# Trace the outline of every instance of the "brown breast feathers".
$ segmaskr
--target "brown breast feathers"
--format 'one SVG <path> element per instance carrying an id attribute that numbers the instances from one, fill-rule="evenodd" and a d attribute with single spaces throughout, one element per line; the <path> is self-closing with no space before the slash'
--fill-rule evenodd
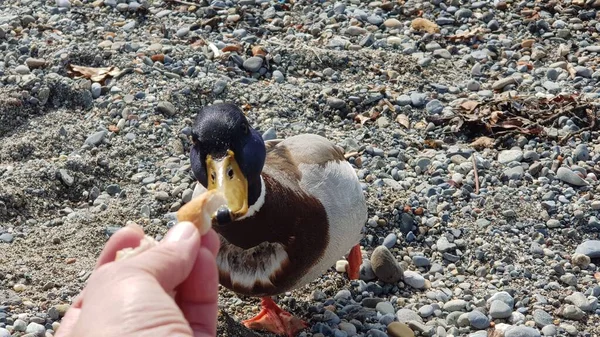
<path id="1" fill-rule="evenodd" d="M 220 275 L 220 281 L 222 285 L 240 294 L 255 296 L 268 296 L 278 294 L 294 288 L 295 282 L 303 276 L 310 267 L 322 257 L 329 241 L 327 215 L 323 206 L 317 199 L 303 192 L 298 185 L 301 175 L 285 148 L 277 146 L 270 149 L 267 161 L 271 169 L 266 168 L 262 176 L 266 187 L 265 201 L 260 210 L 251 217 L 233 223 L 224 227 L 217 226 L 213 228 L 221 235 L 222 245 L 217 259 Z"/>

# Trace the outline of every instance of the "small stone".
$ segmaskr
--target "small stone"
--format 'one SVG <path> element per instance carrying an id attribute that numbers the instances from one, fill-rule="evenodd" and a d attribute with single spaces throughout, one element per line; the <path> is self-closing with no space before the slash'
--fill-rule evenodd
<path id="1" fill-rule="evenodd" d="M 393 305 L 391 303 L 384 301 L 377 303 L 377 304 L 375 308 L 377 311 L 384 315 L 387 314 L 394 314 L 395 312 Z"/>
<path id="2" fill-rule="evenodd" d="M 573 305 L 566 305 L 562 310 L 561 314 L 564 318 L 577 321 L 582 319 L 585 317 L 585 313 L 580 309 L 577 307 Z"/>
<path id="3" fill-rule="evenodd" d="M 375 279 L 376 277 L 372 268 L 370 260 L 363 260 L 363 262 L 360 267 L 359 274 L 359 278 L 364 281 L 370 281 Z"/>
<path id="4" fill-rule="evenodd" d="M 389 249 L 390 249 L 395 245 L 397 240 L 397 236 L 393 233 L 389 233 L 385 238 L 383 242 L 383 245 Z"/>
<path id="5" fill-rule="evenodd" d="M 549 228 L 559 228 L 560 226 L 560 221 L 556 219 L 550 219 L 546 222 L 546 226 Z"/>
<path id="6" fill-rule="evenodd" d="M 419 308 L 419 314 L 420 316 L 425 318 L 430 316 L 434 314 L 435 310 L 433 306 L 431 305 L 424 305 Z"/>
<path id="7" fill-rule="evenodd" d="M 281 71 L 277 70 L 275 70 L 272 75 L 273 79 L 278 83 L 282 83 L 285 82 L 285 77 Z"/>
<path id="8" fill-rule="evenodd" d="M 8 233 L 2 233 L 4 234 L 0 234 L 0 242 L 5 243 L 12 243 L 14 239 L 14 236 L 12 234 Z"/>
<path id="9" fill-rule="evenodd" d="M 415 255 L 412 260 L 413 260 L 413 264 L 418 267 L 426 267 L 430 265 L 431 264 L 430 260 L 426 257 L 425 256 Z"/>
<path id="10" fill-rule="evenodd" d="M 189 34 L 190 28 L 188 27 L 183 27 L 179 29 L 178 29 L 176 33 L 176 34 L 178 38 L 183 38 Z"/>
<path id="11" fill-rule="evenodd" d="M 364 28 L 356 26 L 351 26 L 346 29 L 345 33 L 350 36 L 358 36 L 366 34 L 368 31 Z"/>
<path id="12" fill-rule="evenodd" d="M 70 8 L 71 6 L 71 4 L 69 0 L 55 0 L 57 7 L 62 8 Z"/>
<path id="13" fill-rule="evenodd" d="M 64 169 L 60 169 L 59 171 L 59 175 L 60 179 L 65 185 L 70 187 L 71 186 L 74 184 L 74 178 L 70 175 L 68 171 Z"/>
<path id="14" fill-rule="evenodd" d="M 392 18 L 390 19 L 388 19 L 383 22 L 383 25 L 388 28 L 395 29 L 393 28 L 398 28 L 402 26 L 402 24 L 399 20 Z"/>
<path id="15" fill-rule="evenodd" d="M 582 269 L 587 269 L 591 262 L 591 261 L 590 257 L 584 254 L 576 253 L 571 257 L 571 260 L 572 264 L 578 266 Z"/>
<path id="16" fill-rule="evenodd" d="M 489 314 L 492 318 L 497 319 L 504 318 L 508 318 L 511 316 L 512 310 L 507 304 L 500 300 L 495 300 L 491 302 L 489 313 Z"/>
<path id="17" fill-rule="evenodd" d="M 13 329 L 16 331 L 25 332 L 27 327 L 27 323 L 24 321 L 20 319 L 16 319 L 13 324 Z"/>
<path id="18" fill-rule="evenodd" d="M 554 324 L 553 323 L 553 318 L 550 314 L 545 311 L 540 309 L 537 309 L 533 311 L 533 319 L 535 323 L 538 328 L 542 328 L 548 325 Z"/>
<path id="19" fill-rule="evenodd" d="M 456 249 L 456 244 L 452 243 L 450 243 L 448 239 L 444 236 L 442 236 L 437 240 L 436 244 L 437 248 L 438 251 L 443 252 L 451 251 Z"/>
<path id="20" fill-rule="evenodd" d="M 28 334 L 32 334 L 33 336 L 37 336 L 41 337 L 45 335 L 46 329 L 43 325 L 33 322 L 32 322 L 28 324 L 28 325 L 25 332 Z"/>
<path id="21" fill-rule="evenodd" d="M 518 85 L 521 81 L 515 77 L 507 77 L 502 79 L 498 80 L 492 84 L 492 89 L 495 90 L 500 90 L 510 84 Z"/>
<path id="22" fill-rule="evenodd" d="M 169 194 L 167 192 L 163 191 L 159 191 L 155 193 L 155 199 L 159 201 L 165 201 L 169 199 Z"/>
<path id="23" fill-rule="evenodd" d="M 349 264 L 347 260 L 338 260 L 335 267 L 337 272 L 342 273 L 346 272 L 347 267 Z"/>
<path id="24" fill-rule="evenodd" d="M 24 284 L 18 283 L 13 286 L 13 290 L 16 292 L 22 292 L 26 290 L 26 286 Z"/>
<path id="25" fill-rule="evenodd" d="M 102 143 L 106 134 L 106 131 L 100 131 L 91 135 L 85 140 L 85 144 L 89 145 L 96 146 Z"/>
<path id="26" fill-rule="evenodd" d="M 15 72 L 18 74 L 22 75 L 26 75 L 30 73 L 30 70 L 28 66 L 24 65 L 19 65 L 15 68 Z"/>
<path id="27" fill-rule="evenodd" d="M 176 110 L 175 106 L 171 103 L 167 101 L 162 101 L 157 104 L 156 111 L 167 116 L 172 116 L 176 114 Z"/>
<path id="28" fill-rule="evenodd" d="M 415 107 L 422 107 L 426 104 L 427 98 L 427 97 L 425 94 L 416 92 L 414 92 L 410 94 L 411 104 Z"/>
<path id="29" fill-rule="evenodd" d="M 417 312 L 414 311 L 409 309 L 404 308 L 397 311 L 396 316 L 399 322 L 402 323 L 406 323 L 410 321 L 415 321 L 422 322 L 422 319 Z"/>
<path id="30" fill-rule="evenodd" d="M 586 181 L 570 169 L 565 167 L 559 167 L 556 173 L 556 177 L 560 180 L 569 184 L 576 186 L 587 186 L 588 184 Z"/>
<path id="31" fill-rule="evenodd" d="M 506 329 L 506 330 L 504 334 L 504 337 L 541 337 L 540 333 L 537 329 L 525 326 L 511 326 Z"/>
<path id="32" fill-rule="evenodd" d="M 407 325 L 403 323 L 399 322 L 391 322 L 387 327 L 387 331 L 390 337 L 413 337 L 416 335 L 415 334 L 411 328 Z"/>
<path id="33" fill-rule="evenodd" d="M 480 82 L 479 82 L 475 80 L 469 80 L 467 83 L 466 88 L 467 86 L 467 90 L 475 92 L 480 90 L 481 85 Z"/>
<path id="34" fill-rule="evenodd" d="M 490 323 L 488 317 L 481 312 L 477 310 L 475 310 L 468 313 L 468 319 L 472 327 L 479 330 L 486 329 L 489 327 Z"/>
<path id="35" fill-rule="evenodd" d="M 263 58 L 254 56 L 249 58 L 243 62 L 243 66 L 247 71 L 252 72 L 258 72 L 262 66 L 263 64 Z"/>
<path id="36" fill-rule="evenodd" d="M 598 303 L 592 304 L 583 293 L 579 292 L 575 292 L 570 295 L 566 297 L 565 296 L 565 301 L 574 305 L 580 309 L 584 311 L 591 312 L 596 310 L 597 304 Z"/>
<path id="37" fill-rule="evenodd" d="M 335 109 L 341 109 L 345 107 L 346 105 L 345 101 L 339 98 L 335 97 L 329 97 L 327 100 L 327 105 Z"/>
<path id="38" fill-rule="evenodd" d="M 548 326 L 544 326 L 541 330 L 542 334 L 545 336 L 551 337 L 552 336 L 557 336 L 557 330 L 556 326 L 552 325 L 546 325 Z"/>
<path id="39" fill-rule="evenodd" d="M 513 150 L 507 150 L 501 151 L 498 155 L 498 162 L 502 163 L 503 164 L 507 164 L 511 162 L 520 162 L 523 158 L 523 152 L 519 149 L 515 149 Z"/>
<path id="40" fill-rule="evenodd" d="M 452 300 L 445 303 L 443 307 L 444 310 L 450 312 L 460 311 L 464 310 L 466 305 L 466 301 L 459 299 L 455 300 Z"/>
<path id="41" fill-rule="evenodd" d="M 506 177 L 510 180 L 521 180 L 524 174 L 524 168 L 521 166 L 514 166 L 516 167 L 509 168 L 504 171 L 503 174 Z"/>
<path id="42" fill-rule="evenodd" d="M 428 102 L 425 107 L 428 113 L 433 114 L 441 114 L 444 108 L 443 104 L 439 101 L 440 100 L 435 99 Z"/>
<path id="43" fill-rule="evenodd" d="M 408 270 L 404 272 L 404 283 L 405 283 L 412 287 L 416 289 L 422 289 L 425 285 L 425 280 L 423 276 L 416 272 Z"/>
<path id="44" fill-rule="evenodd" d="M 31 69 L 41 68 L 45 66 L 46 64 L 46 60 L 42 58 L 27 58 L 25 62 L 26 65 Z"/>
<path id="45" fill-rule="evenodd" d="M 571 286 L 576 286 L 577 284 L 577 278 L 574 274 L 570 273 L 566 273 L 560 277 L 560 280 L 564 283 Z"/>
<path id="46" fill-rule="evenodd" d="M 100 97 L 101 93 L 101 88 L 102 88 L 100 84 L 96 82 L 95 82 L 93 83 L 92 83 L 90 91 L 91 91 L 92 95 L 93 98 L 97 98 Z"/>
<path id="47" fill-rule="evenodd" d="M 383 246 L 378 246 L 373 252 L 370 260 L 374 273 L 378 277 L 380 281 L 388 283 L 395 283 L 402 279 L 403 275 L 403 271 L 401 267 L 387 247 Z"/>
<path id="48" fill-rule="evenodd" d="M 599 258 L 600 256 L 600 240 L 589 240 L 582 243 L 577 247 L 575 252 L 579 254 L 583 254 L 591 258 Z"/>

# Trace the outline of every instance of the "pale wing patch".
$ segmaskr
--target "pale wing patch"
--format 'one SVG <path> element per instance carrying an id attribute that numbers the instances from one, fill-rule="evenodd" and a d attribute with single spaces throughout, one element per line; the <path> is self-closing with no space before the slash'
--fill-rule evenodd
<path id="1" fill-rule="evenodd" d="M 249 249 L 243 249 L 229 243 L 224 242 L 219 252 L 217 259 L 217 264 L 221 272 L 229 275 L 233 290 L 240 288 L 251 289 L 256 285 L 274 287 L 273 281 L 277 276 L 289 262 L 289 258 L 283 246 L 278 243 L 270 243 L 264 242 L 257 246 Z"/>
<path id="2" fill-rule="evenodd" d="M 362 236 L 361 231 L 368 217 L 368 211 L 363 192 L 355 172 L 351 165 L 346 161 L 341 162 L 331 161 L 324 165 L 312 164 L 300 164 L 299 168 L 302 173 L 302 178 L 300 185 L 304 191 L 318 199 L 324 207 L 328 217 L 330 242 L 321 260 L 317 262 L 311 270 L 298 281 L 299 285 L 307 283 L 318 277 L 333 265 L 355 245 L 359 243 Z"/>

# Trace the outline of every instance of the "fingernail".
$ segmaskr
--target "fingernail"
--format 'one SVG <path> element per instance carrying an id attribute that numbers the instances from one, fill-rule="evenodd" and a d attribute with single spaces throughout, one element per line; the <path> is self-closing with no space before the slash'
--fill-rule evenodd
<path id="1" fill-rule="evenodd" d="M 165 242 L 176 242 L 186 240 L 191 238 L 194 234 L 198 232 L 197 228 L 190 222 L 185 221 L 177 224 L 169 231 L 165 237 Z"/>
<path id="2" fill-rule="evenodd" d="M 144 234 L 144 232 L 142 228 L 136 223 L 132 221 L 128 221 L 125 227 L 133 230 L 140 233 Z"/>

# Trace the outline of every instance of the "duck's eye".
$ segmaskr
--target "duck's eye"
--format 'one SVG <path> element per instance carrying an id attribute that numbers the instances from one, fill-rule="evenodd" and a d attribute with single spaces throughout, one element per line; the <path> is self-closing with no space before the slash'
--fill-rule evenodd
<path id="1" fill-rule="evenodd" d="M 233 169 L 230 167 L 228 167 L 227 174 L 230 179 L 232 179 L 234 175 Z"/>
<path id="2" fill-rule="evenodd" d="M 241 127 L 242 129 L 242 131 L 244 134 L 248 134 L 249 130 L 249 128 L 247 124 L 245 123 L 243 123 Z"/>
<path id="3" fill-rule="evenodd" d="M 213 182 L 216 180 L 216 175 L 213 171 L 211 174 L 211 178 Z"/>

